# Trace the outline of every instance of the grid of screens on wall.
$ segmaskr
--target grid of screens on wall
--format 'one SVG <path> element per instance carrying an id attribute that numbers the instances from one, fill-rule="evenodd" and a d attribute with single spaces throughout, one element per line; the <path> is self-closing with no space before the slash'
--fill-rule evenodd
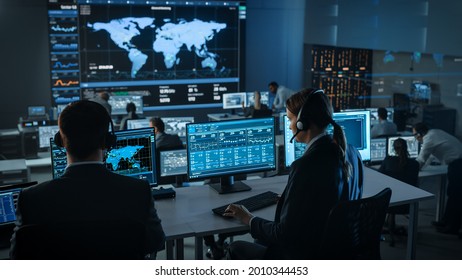
<path id="1" fill-rule="evenodd" d="M 275 169 L 275 125 L 274 118 L 247 119 L 202 123 L 191 123 L 187 125 L 187 145 L 188 177 L 191 179 L 196 179 L 231 175 L 243 173 L 249 173 Z"/>
<path id="2" fill-rule="evenodd" d="M 155 165 L 155 136 L 152 128 L 146 128 L 133 130 L 119 131 L 115 132 L 117 139 L 116 146 L 108 150 L 105 155 L 104 161 L 107 168 L 112 172 L 123 175 L 146 180 L 152 185 L 157 185 L 157 177 Z M 51 137 L 51 146 L 52 172 L 53 178 L 58 178 L 62 176 L 67 165 L 66 150 L 57 146 Z"/>
<path id="3" fill-rule="evenodd" d="M 240 91 L 243 84 L 245 57 L 245 28 L 246 10 L 245 1 L 157 1 L 135 0 L 48 0 L 48 11 L 52 105 L 59 106 L 82 98 L 91 98 L 103 91 L 112 96 L 142 96 L 144 111 L 171 109 L 186 109 L 222 106 L 221 97 L 223 93 Z"/>
<path id="4" fill-rule="evenodd" d="M 363 161 L 369 161 L 371 156 L 370 127 L 370 112 L 366 110 L 367 111 L 357 111 L 334 113 L 334 120 L 343 128 L 347 142 L 355 147 L 359 152 Z M 306 144 L 296 142 L 294 139 L 293 143 L 290 143 L 290 139 L 292 138 L 293 134 L 289 128 L 290 122 L 287 116 L 284 116 L 284 130 L 285 152 L 285 163 L 288 168 L 291 165 L 293 161 L 302 156 L 306 148 Z M 332 127 L 329 125 L 327 129 L 328 133 L 333 134 Z"/>

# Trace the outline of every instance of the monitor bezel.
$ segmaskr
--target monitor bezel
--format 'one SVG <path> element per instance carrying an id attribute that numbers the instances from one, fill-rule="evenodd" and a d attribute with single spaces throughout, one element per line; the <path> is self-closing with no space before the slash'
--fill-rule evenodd
<path id="1" fill-rule="evenodd" d="M 370 110 L 353 110 L 351 111 L 346 111 L 338 112 L 334 113 L 334 121 L 336 116 L 343 115 L 351 115 L 364 114 L 366 115 L 365 134 L 366 147 L 369 147 L 361 150 L 355 147 L 360 154 L 363 162 L 369 162 L 371 157 L 370 152 L 371 151 L 370 134 L 371 129 L 370 124 Z M 292 162 L 296 160 L 295 155 L 295 147 L 296 143 L 305 145 L 307 144 L 297 142 L 294 139 L 294 143 L 288 143 L 289 133 L 291 131 L 286 125 L 288 119 L 287 115 L 283 117 L 284 123 L 284 150 L 285 148 L 284 163 L 286 168 L 291 166 Z M 291 150 L 292 154 L 293 161 L 291 162 L 288 161 L 289 149 L 292 145 L 293 149 Z M 368 154 L 369 156 L 364 157 Z M 292 136 L 290 134 L 290 139 Z M 348 144 L 348 138 L 347 141 Z"/>
<path id="2" fill-rule="evenodd" d="M 417 147 L 417 152 L 416 156 L 412 156 L 409 152 L 409 158 L 411 159 L 415 159 L 418 157 L 420 150 L 420 144 L 415 137 L 416 136 L 410 135 L 396 135 L 398 136 L 393 136 L 387 137 L 387 156 L 396 156 L 394 153 L 394 150 L 391 143 L 392 143 L 392 140 L 397 140 L 395 139 L 401 138 L 407 142 L 408 140 L 406 139 L 413 139 L 414 142 L 415 140 Z M 408 146 L 408 153 L 409 151 L 409 144 Z M 390 153 L 392 153 L 393 151 L 393 154 Z"/>
<path id="3" fill-rule="evenodd" d="M 165 178 L 167 177 L 171 177 L 187 175 L 187 172 L 188 168 L 186 163 L 186 171 L 183 173 L 177 173 L 173 174 L 163 175 L 162 171 L 164 166 L 163 155 L 174 152 L 184 152 L 187 158 L 187 149 L 178 149 L 176 150 L 167 150 L 159 151 L 159 165 L 160 169 L 159 170 L 159 177 Z"/>
<path id="4" fill-rule="evenodd" d="M 370 164 L 377 164 L 382 162 L 388 154 L 388 137 L 379 137 L 377 138 L 372 138 L 371 141 L 371 153 Z M 372 142 L 375 141 L 380 141 L 385 142 L 385 156 L 384 158 L 379 160 L 375 159 L 372 158 Z"/>
<path id="5" fill-rule="evenodd" d="M 150 127 L 146 128 L 143 128 L 127 130 L 119 130 L 114 132 L 116 137 L 116 141 L 120 140 L 118 138 L 120 134 L 133 134 L 142 132 L 144 131 L 152 133 L 149 135 L 153 138 L 153 142 L 151 142 L 151 149 L 152 147 L 151 155 L 151 160 L 152 168 L 153 180 L 151 183 L 148 179 L 144 180 L 149 183 L 151 187 L 156 187 L 158 184 L 158 177 L 156 165 L 156 142 L 154 128 Z M 135 176 L 125 175 L 126 174 L 121 174 L 114 172 L 115 173 L 120 175 L 129 177 L 136 178 Z M 105 161 L 108 150 L 105 151 L 104 159 L 104 163 L 106 166 L 106 161 Z M 112 172 L 114 171 L 108 170 Z M 141 179 L 143 178 L 138 178 Z"/>
<path id="6" fill-rule="evenodd" d="M 215 178 L 220 178 L 229 177 L 242 174 L 249 174 L 276 170 L 277 163 L 276 160 L 276 148 L 275 119 L 273 115 L 272 117 L 260 118 L 257 119 L 253 118 L 247 118 L 230 120 L 226 120 L 214 122 L 205 122 L 191 123 L 187 124 L 186 131 L 186 138 L 187 146 L 186 144 L 187 156 L 187 176 L 188 180 L 199 180 Z M 246 121 L 250 122 L 259 121 L 266 120 L 272 120 L 273 124 L 273 157 L 274 167 L 268 168 L 270 167 L 253 170 L 246 170 L 240 169 L 231 171 L 226 173 L 201 175 L 202 176 L 191 176 L 190 165 L 190 161 L 189 136 L 189 126 L 193 125 L 216 124 L 220 123 L 221 124 L 226 123 Z"/>
<path id="7" fill-rule="evenodd" d="M 226 99 L 233 95 L 240 95 L 242 100 L 244 101 L 244 107 L 247 107 L 247 96 L 246 92 L 237 92 L 233 93 L 223 93 L 222 98 L 222 105 L 223 109 L 242 109 L 242 102 L 239 104 L 231 106 L 228 106 L 226 102 Z"/>

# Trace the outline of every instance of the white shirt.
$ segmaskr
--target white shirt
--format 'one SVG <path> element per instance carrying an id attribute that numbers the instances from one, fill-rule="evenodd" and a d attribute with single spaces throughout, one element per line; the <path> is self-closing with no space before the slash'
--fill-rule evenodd
<path id="1" fill-rule="evenodd" d="M 373 126 L 371 130 L 371 138 L 374 138 L 383 135 L 392 135 L 397 134 L 397 125 L 392 122 L 390 122 L 386 120 L 379 120 L 379 123 Z"/>
<path id="2" fill-rule="evenodd" d="M 430 155 L 434 156 L 441 162 L 445 164 L 449 164 L 453 161 L 457 159 L 462 158 L 462 143 L 455 137 L 442 130 L 438 129 L 430 129 L 427 134 L 423 136 L 423 144 L 421 150 L 417 159 L 421 166 L 429 159 Z"/>
<path id="3" fill-rule="evenodd" d="M 285 108 L 287 99 L 293 94 L 295 93 L 294 91 L 281 85 L 279 85 L 277 90 L 275 98 L 273 104 L 275 108 L 280 110 L 281 109 Z"/>

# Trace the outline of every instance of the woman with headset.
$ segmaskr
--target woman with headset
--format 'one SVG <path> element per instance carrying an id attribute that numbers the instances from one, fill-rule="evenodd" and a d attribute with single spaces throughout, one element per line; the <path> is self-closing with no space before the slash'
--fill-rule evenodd
<path id="1" fill-rule="evenodd" d="M 242 205 L 229 205 L 224 215 L 237 218 L 243 223 L 250 226 L 250 233 L 256 242 L 237 241 L 230 244 L 228 251 L 228 258 L 233 259 L 314 259 L 320 257 L 319 246 L 327 218 L 332 207 L 340 200 L 357 199 L 361 197 L 362 182 L 361 159 L 358 153 L 354 147 L 347 145 L 343 130 L 333 119 L 332 107 L 328 98 L 321 89 L 305 89 L 289 97 L 287 101 L 286 111 L 290 122 L 290 128 L 294 134 L 292 140 L 308 144 L 303 156 L 292 163 L 287 184 L 278 202 L 275 215 L 274 221 L 269 221 L 253 215 Z M 328 135 L 327 129 L 329 125 L 333 125 L 333 135 Z M 361 178 L 353 178 L 360 175 Z"/>

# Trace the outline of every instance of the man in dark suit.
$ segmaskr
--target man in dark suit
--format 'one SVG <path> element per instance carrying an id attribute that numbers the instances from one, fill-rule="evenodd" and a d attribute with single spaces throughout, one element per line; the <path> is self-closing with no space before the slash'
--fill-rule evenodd
<path id="1" fill-rule="evenodd" d="M 156 140 L 156 149 L 159 150 L 163 150 L 173 148 L 177 148 L 179 149 L 183 147 L 182 141 L 180 139 L 178 135 L 172 135 L 165 133 L 165 125 L 161 118 L 155 117 L 154 117 L 150 119 L 150 126 L 154 128 Z"/>
<path id="2" fill-rule="evenodd" d="M 155 210 L 150 187 L 147 181 L 142 180 L 116 174 L 107 170 L 103 163 L 103 156 L 104 150 L 115 143 L 115 135 L 107 130 L 112 121 L 104 107 L 93 101 L 78 101 L 67 106 L 59 116 L 59 131 L 55 138 L 56 145 L 66 148 L 68 166 L 62 177 L 25 189 L 20 193 L 17 209 L 17 224 L 12 239 L 10 254 L 14 259 L 16 246 L 16 231 L 22 226 L 34 224 L 65 223 L 93 221 L 108 221 L 129 220 L 138 222 L 144 225 L 146 230 L 143 253 L 147 254 L 154 253 L 164 248 L 165 237 L 160 220 Z"/>

